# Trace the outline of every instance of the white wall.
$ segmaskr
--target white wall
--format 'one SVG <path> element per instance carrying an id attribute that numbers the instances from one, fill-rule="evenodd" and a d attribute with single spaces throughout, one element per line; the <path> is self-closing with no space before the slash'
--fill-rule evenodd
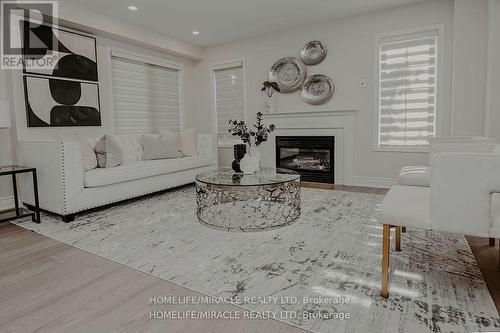
<path id="1" fill-rule="evenodd" d="M 252 114 L 260 110 L 264 96 L 260 91 L 261 83 L 268 78 L 268 70 L 277 59 L 287 56 L 296 56 L 305 42 L 317 39 L 325 42 L 328 48 L 328 56 L 320 65 L 306 68 L 311 74 L 322 73 L 329 75 L 335 82 L 336 92 L 332 100 L 326 104 L 319 106 L 313 106 L 303 103 L 298 92 L 290 94 L 276 94 L 276 108 L 278 112 L 355 109 L 359 110 L 355 119 L 355 159 L 354 174 L 358 184 L 365 185 L 373 181 L 395 179 L 400 166 L 426 164 L 426 156 L 422 153 L 407 153 L 375 152 L 373 143 L 374 87 L 375 34 L 443 23 L 445 27 L 444 45 L 445 53 L 445 73 L 443 86 L 444 108 L 438 112 L 443 112 L 445 121 L 441 124 L 441 135 L 450 135 L 451 82 L 453 27 L 453 1 L 442 0 L 401 7 L 319 24 L 271 34 L 267 36 L 219 46 L 207 49 L 204 59 L 198 66 L 199 74 L 198 87 L 200 96 L 197 100 L 196 110 L 198 114 L 196 126 L 207 130 L 211 128 L 212 97 L 209 87 L 211 74 L 209 68 L 211 63 L 244 57 L 246 61 L 247 110 Z M 360 80 L 367 80 L 368 88 L 360 88 Z"/>
<path id="2" fill-rule="evenodd" d="M 454 15 L 453 28 L 454 36 L 453 71 L 452 134 L 460 136 L 479 135 L 484 134 L 484 115 L 486 92 L 487 33 L 488 27 L 488 5 L 487 0 L 454 0 Z"/>
<path id="3" fill-rule="evenodd" d="M 486 111 L 485 128 L 487 136 L 494 137 L 500 139 L 500 0 L 490 0 L 488 4 L 488 20 L 489 24 L 488 35 L 488 52 L 487 81 Z"/>

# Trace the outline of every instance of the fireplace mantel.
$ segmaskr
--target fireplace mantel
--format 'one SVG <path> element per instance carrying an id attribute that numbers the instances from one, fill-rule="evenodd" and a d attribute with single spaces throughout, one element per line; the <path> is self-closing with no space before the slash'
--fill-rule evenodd
<path id="1" fill-rule="evenodd" d="M 276 130 L 272 132 L 267 143 L 263 147 L 262 164 L 265 166 L 276 167 L 276 136 L 335 136 L 335 155 L 334 159 L 335 167 L 335 180 L 337 184 L 349 185 L 353 185 L 354 153 L 354 116 L 357 110 L 333 110 L 331 111 L 308 111 L 272 113 L 263 115 L 267 125 L 272 124 L 276 125 Z"/>
<path id="2" fill-rule="evenodd" d="M 310 111 L 288 112 L 283 112 L 269 113 L 263 114 L 263 117 L 267 118 L 271 118 L 304 117 L 313 117 L 336 116 L 343 116 L 356 114 L 357 110 L 331 110 L 329 111 Z"/>

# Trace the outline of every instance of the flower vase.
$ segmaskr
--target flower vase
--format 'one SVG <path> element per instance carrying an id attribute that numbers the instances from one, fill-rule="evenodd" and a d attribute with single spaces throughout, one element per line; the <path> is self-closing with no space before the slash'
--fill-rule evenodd
<path id="1" fill-rule="evenodd" d="M 247 150 L 245 156 L 241 159 L 240 163 L 240 167 L 243 173 L 248 175 L 249 174 L 253 174 L 260 171 L 260 148 L 258 147 L 247 147 Z"/>
<path id="2" fill-rule="evenodd" d="M 275 105 L 275 101 L 273 97 L 271 96 L 270 98 L 269 96 L 266 102 L 267 108 L 267 112 L 270 113 L 274 113 L 276 112 Z"/>

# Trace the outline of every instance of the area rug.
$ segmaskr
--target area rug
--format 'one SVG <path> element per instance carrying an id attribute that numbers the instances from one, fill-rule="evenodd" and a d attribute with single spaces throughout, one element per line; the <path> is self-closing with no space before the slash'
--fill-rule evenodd
<path id="1" fill-rule="evenodd" d="M 500 330 L 500 319 L 479 269 L 464 236 L 411 229 L 402 238 L 402 252 L 391 252 L 391 296 L 386 300 L 379 296 L 382 229 L 377 221 L 378 208 L 384 196 L 378 195 L 326 190 L 302 189 L 302 215 L 295 223 L 277 229 L 250 233 L 221 231 L 206 227 L 196 220 L 195 187 L 187 186 L 81 215 L 72 223 L 64 223 L 57 217 L 44 213 L 41 225 L 24 220 L 17 224 L 41 234 L 197 291 L 239 303 L 243 307 L 269 316 L 315 332 L 467 332 Z"/>

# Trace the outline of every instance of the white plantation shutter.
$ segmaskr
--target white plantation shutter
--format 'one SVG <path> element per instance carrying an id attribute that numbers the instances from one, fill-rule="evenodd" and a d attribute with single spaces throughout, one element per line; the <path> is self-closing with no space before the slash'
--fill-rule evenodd
<path id="1" fill-rule="evenodd" d="M 180 126 L 180 115 L 179 70 L 130 60 L 118 57 L 112 57 L 112 73 L 114 114 L 116 134 L 157 133 L 161 130 L 166 129 L 178 130 Z"/>
<path id="2" fill-rule="evenodd" d="M 379 148 L 390 147 L 416 147 L 428 145 L 430 137 L 435 136 L 436 124 L 437 54 L 438 31 L 430 31 L 409 36 L 394 38 L 381 39 L 379 43 L 379 92 L 378 96 L 379 118 L 378 144 Z"/>
<path id="3" fill-rule="evenodd" d="M 243 67 L 241 62 L 240 62 L 229 67 L 214 69 L 215 83 L 215 97 L 217 128 L 217 136 L 220 138 L 231 137 L 231 135 L 228 131 L 229 127 L 228 123 L 229 119 L 238 120 L 245 120 L 243 82 Z"/>

